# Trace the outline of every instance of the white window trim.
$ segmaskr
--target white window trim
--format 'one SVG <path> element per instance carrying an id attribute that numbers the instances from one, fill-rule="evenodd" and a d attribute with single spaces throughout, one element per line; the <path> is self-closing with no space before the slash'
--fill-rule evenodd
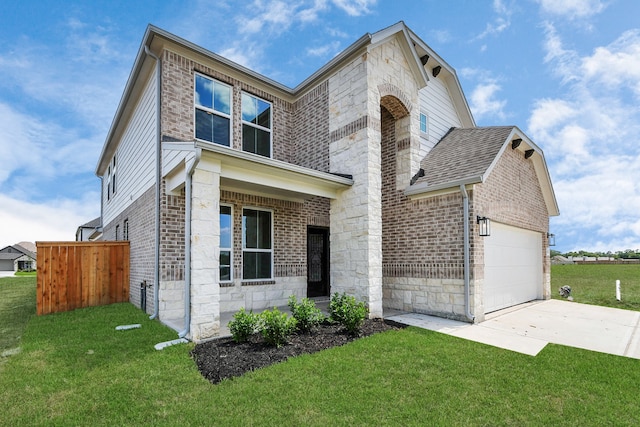
<path id="1" fill-rule="evenodd" d="M 106 189 L 107 201 L 110 201 L 111 199 L 111 164 L 109 164 L 107 171 Z"/>
<path id="2" fill-rule="evenodd" d="M 243 265 L 242 269 L 244 272 L 244 252 L 254 252 L 271 253 L 271 274 L 269 278 L 246 279 L 243 273 L 242 282 L 259 282 L 263 281 L 274 280 L 274 255 L 275 239 L 274 228 L 275 218 L 273 209 L 267 209 L 262 207 L 246 206 L 242 206 L 242 241 Z M 271 212 L 271 222 L 270 226 L 271 240 L 271 249 L 247 249 L 246 247 L 244 215 L 244 209 L 268 212 Z"/>
<path id="3" fill-rule="evenodd" d="M 230 252 L 230 280 L 223 280 L 219 277 L 220 283 L 229 283 L 233 282 L 234 278 L 234 253 L 233 249 L 234 243 L 234 235 L 233 231 L 234 225 L 234 210 L 233 205 L 229 204 L 221 203 L 219 207 L 228 207 L 231 211 L 230 216 L 231 214 L 231 244 L 230 248 L 224 248 L 219 245 L 219 251 L 226 250 Z M 220 263 L 218 257 L 218 270 L 220 270 Z"/>
<path id="4" fill-rule="evenodd" d="M 429 115 L 426 111 L 422 110 L 420 110 L 419 115 L 419 121 L 418 119 L 419 126 L 420 136 L 428 140 L 429 138 Z M 426 119 L 426 132 L 422 132 L 421 120 L 421 116 L 424 115 Z"/>
<path id="5" fill-rule="evenodd" d="M 199 109 L 215 115 L 229 119 L 229 147 L 233 149 L 233 90 L 233 86 L 211 77 L 205 74 L 194 72 L 193 83 L 193 121 L 194 129 L 193 127 L 194 138 L 195 140 L 211 143 L 216 143 L 212 141 L 203 140 L 196 137 L 196 110 Z M 230 111 L 228 115 L 219 111 L 196 104 L 196 77 L 198 76 L 213 81 L 214 83 L 224 85 L 230 89 L 230 100 L 229 109 Z"/>
<path id="6" fill-rule="evenodd" d="M 245 121 L 242 117 L 242 106 L 241 109 L 241 120 L 242 124 L 246 124 L 251 126 L 257 129 L 263 130 L 269 132 L 269 158 L 273 158 L 273 103 L 267 100 L 257 96 L 249 92 L 242 91 L 241 95 L 245 94 L 252 97 L 262 101 L 270 105 L 269 112 L 270 115 L 269 120 L 271 127 L 267 128 L 251 122 Z"/>

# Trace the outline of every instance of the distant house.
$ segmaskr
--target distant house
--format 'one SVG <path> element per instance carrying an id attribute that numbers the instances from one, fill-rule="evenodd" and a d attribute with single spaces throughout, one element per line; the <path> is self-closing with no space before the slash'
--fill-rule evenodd
<path id="1" fill-rule="evenodd" d="M 76 233 L 76 241 L 92 241 L 99 240 L 102 235 L 101 228 L 101 219 L 102 218 L 98 217 L 78 227 Z"/>
<path id="2" fill-rule="evenodd" d="M 384 309 L 398 309 L 479 323 L 489 312 L 532 300 L 550 298 L 549 217 L 560 214 L 542 150 L 517 126 L 477 127 L 454 69 L 401 21 L 390 27 L 363 36 L 293 89 L 154 26 L 148 26 L 95 170 L 102 183 L 102 219 L 104 240 L 130 240 L 131 289 L 148 282 L 147 306 L 153 315 L 193 341 L 219 335 L 221 313 L 244 308 L 258 310 L 286 303 L 289 296 L 323 296 L 344 291 L 367 303 L 371 317 L 381 317 Z M 140 306 L 143 293 L 131 292 L 131 302 Z"/>
<path id="3" fill-rule="evenodd" d="M 20 271 L 30 271 L 36 269 L 36 254 L 35 245 L 28 242 L 20 242 L 22 243 L 4 247 L 0 251 L 0 271 L 11 271 L 15 272 Z M 29 249 L 25 248 L 26 245 Z"/>

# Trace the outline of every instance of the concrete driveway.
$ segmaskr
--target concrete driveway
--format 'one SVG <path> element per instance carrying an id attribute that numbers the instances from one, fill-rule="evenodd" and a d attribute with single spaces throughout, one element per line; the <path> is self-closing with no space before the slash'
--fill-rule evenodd
<path id="1" fill-rule="evenodd" d="M 15 275 L 13 271 L 0 271 L 0 277 L 13 277 Z"/>
<path id="2" fill-rule="evenodd" d="M 413 313 L 406 313 L 386 317 L 391 320 L 514 351 L 534 356 L 538 354 L 548 343 L 552 343 L 633 358 L 640 359 L 640 312 L 555 300 L 536 301 L 489 314 L 484 322 L 477 324 L 472 324 Z"/>

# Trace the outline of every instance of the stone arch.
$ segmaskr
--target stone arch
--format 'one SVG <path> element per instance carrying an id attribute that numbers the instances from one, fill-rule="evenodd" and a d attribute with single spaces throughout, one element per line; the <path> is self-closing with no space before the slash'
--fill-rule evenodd
<path id="1" fill-rule="evenodd" d="M 378 89 L 380 96 L 380 105 L 384 106 L 393 116 L 395 120 L 398 120 L 409 115 L 412 109 L 412 104 L 409 97 L 398 87 L 389 83 L 378 85 Z"/>

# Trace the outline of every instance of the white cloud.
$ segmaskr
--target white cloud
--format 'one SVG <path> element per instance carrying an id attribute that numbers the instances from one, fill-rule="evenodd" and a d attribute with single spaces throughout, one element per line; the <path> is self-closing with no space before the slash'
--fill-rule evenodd
<path id="1" fill-rule="evenodd" d="M 640 112 L 637 107 L 640 82 L 640 63 L 637 57 L 640 50 L 640 32 L 626 32 L 611 44 L 594 49 L 593 54 L 581 56 L 576 52 L 563 47 L 562 41 L 551 25 L 547 24 L 545 49 L 547 63 L 554 69 L 565 90 L 555 98 L 540 99 L 534 105 L 529 121 L 529 133 L 544 149 L 554 177 L 554 185 L 562 216 L 553 220 L 555 234 L 570 236 L 579 246 L 565 249 L 610 250 L 614 251 L 640 247 L 640 228 L 637 220 L 640 209 L 640 149 L 636 142 L 640 127 Z M 579 230 L 589 230 L 580 236 Z"/>
<path id="2" fill-rule="evenodd" d="M 498 16 L 493 21 L 486 24 L 484 31 L 475 37 L 472 41 L 483 39 L 488 36 L 494 36 L 503 32 L 509 28 L 511 24 L 511 17 L 513 6 L 511 5 L 507 5 L 501 0 L 494 0 L 492 7 L 494 11 Z M 483 49 L 487 49 L 485 45 Z"/>
<path id="3" fill-rule="evenodd" d="M 306 52 L 308 56 L 324 57 L 328 56 L 332 56 L 336 54 L 340 49 L 341 45 L 339 41 L 336 41 L 314 48 L 307 48 Z"/>
<path id="4" fill-rule="evenodd" d="M 0 102 L 0 128 L 4 130 L 0 135 L 0 186 L 14 173 L 19 172 L 27 177 L 31 175 L 37 176 L 41 179 L 51 179 L 64 175 L 92 172 L 101 144 L 98 139 L 88 140 L 79 136 L 73 129 L 66 129 L 52 121 L 42 121 L 38 116 L 17 111 L 7 104 Z"/>
<path id="5" fill-rule="evenodd" d="M 75 241 L 75 233 L 78 226 L 99 216 L 99 193 L 91 193 L 78 200 L 66 199 L 51 200 L 44 203 L 35 203 L 12 198 L 0 193 L 0 222 L 2 226 L 0 234 L 0 248 L 22 241 Z"/>
<path id="6" fill-rule="evenodd" d="M 501 90 L 501 86 L 494 81 L 489 81 L 477 85 L 472 92 L 470 98 L 471 109 L 474 115 L 478 119 L 489 116 L 493 116 L 499 119 L 503 120 L 505 117 L 504 109 L 506 105 L 506 100 L 501 100 L 496 98 L 496 94 Z"/>
<path id="7" fill-rule="evenodd" d="M 581 68 L 585 79 L 592 81 L 592 84 L 600 84 L 609 89 L 623 88 L 632 90 L 636 97 L 640 97 L 640 30 L 636 29 L 623 33 L 615 42 L 608 46 L 595 49 L 593 55 L 582 59 Z"/>
<path id="8" fill-rule="evenodd" d="M 333 4 L 344 11 L 350 16 L 360 16 L 365 15 L 370 13 L 370 7 L 374 6 L 377 2 L 377 0 L 332 0 Z"/>
<path id="9" fill-rule="evenodd" d="M 580 18 L 586 18 L 597 14 L 603 11 L 607 6 L 607 2 L 599 0 L 536 0 L 540 5 L 543 12 L 563 18 L 573 19 Z"/>
<path id="10" fill-rule="evenodd" d="M 497 121 L 502 121 L 506 118 L 505 109 L 507 101 L 498 97 L 498 94 L 502 89 L 498 79 L 491 77 L 490 73 L 485 70 L 469 68 L 462 68 L 459 73 L 460 76 L 468 79 L 477 82 L 468 99 L 472 113 L 477 120 L 484 120 L 494 119 Z"/>

